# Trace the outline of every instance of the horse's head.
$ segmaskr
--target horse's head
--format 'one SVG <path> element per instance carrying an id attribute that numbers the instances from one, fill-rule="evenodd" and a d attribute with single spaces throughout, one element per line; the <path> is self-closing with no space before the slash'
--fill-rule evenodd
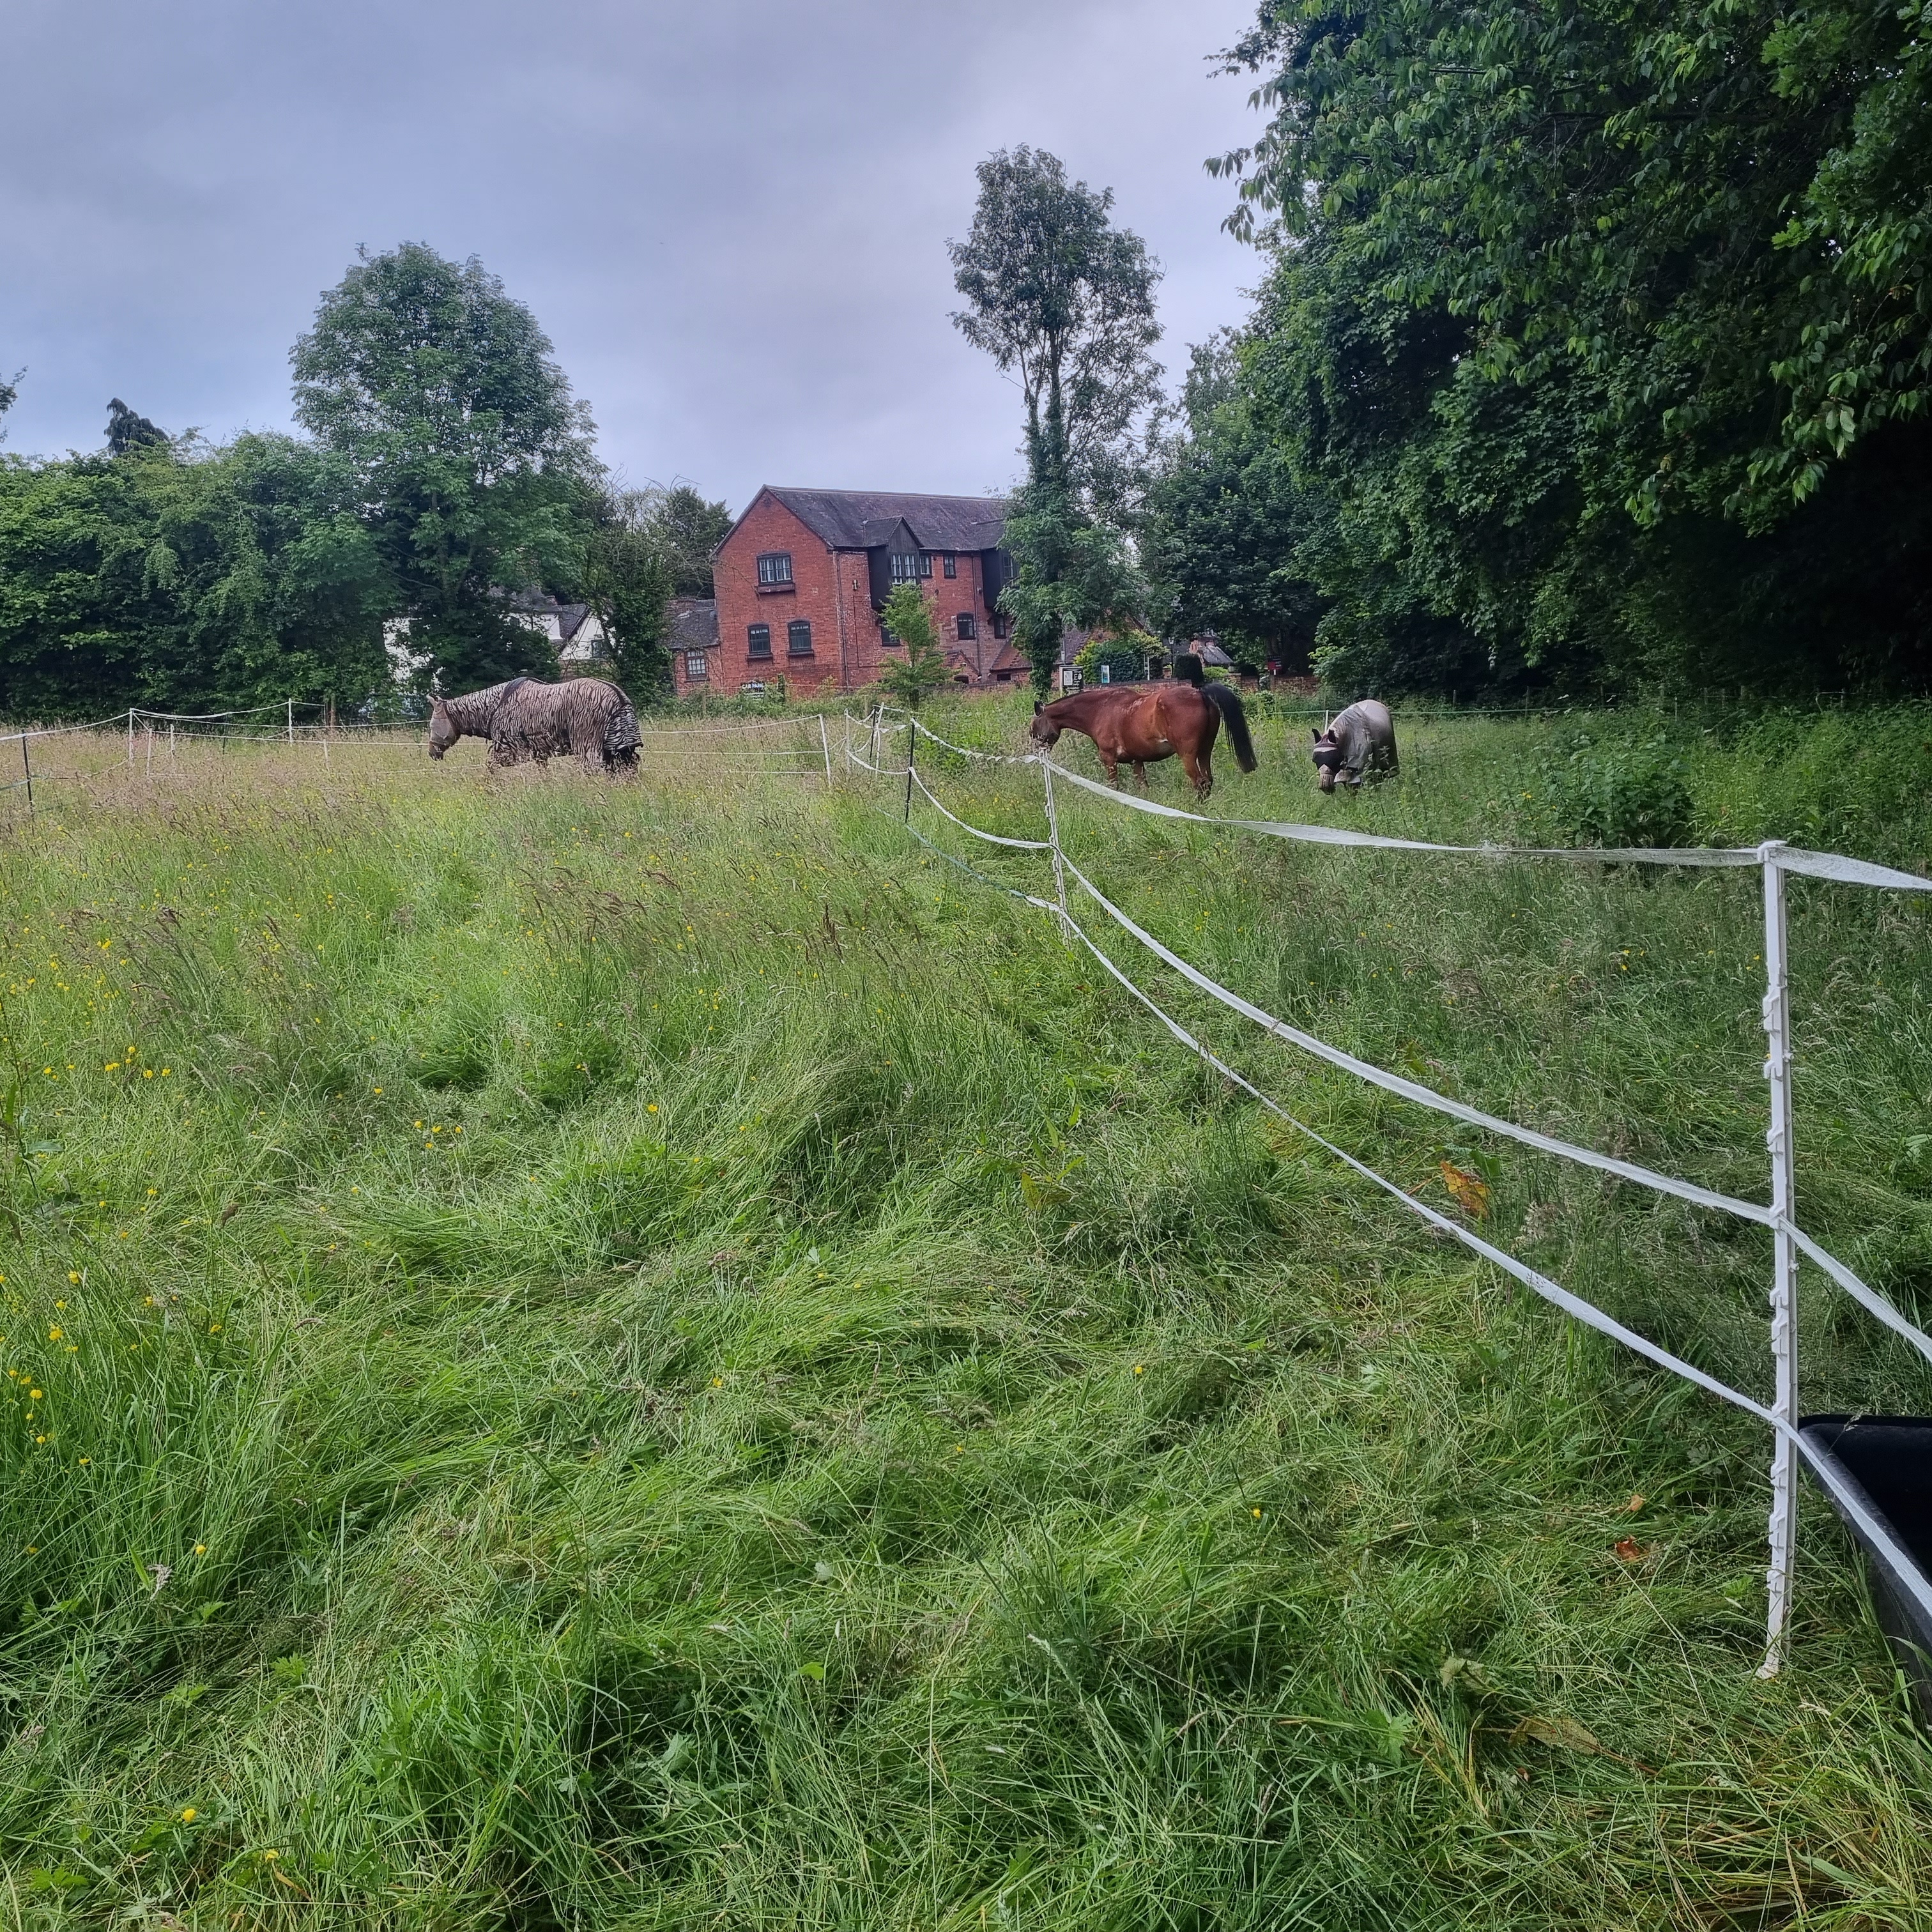
<path id="1" fill-rule="evenodd" d="M 1061 734 L 1059 724 L 1048 716 L 1043 704 L 1036 700 L 1030 730 L 1032 740 L 1049 750 L 1056 744 Z"/>
<path id="2" fill-rule="evenodd" d="M 1312 732 L 1312 758 L 1316 768 L 1318 788 L 1324 793 L 1332 792 L 1335 786 L 1336 770 L 1342 758 L 1341 748 L 1332 730 Z"/>
<path id="3" fill-rule="evenodd" d="M 431 758 L 440 760 L 450 746 L 456 741 L 460 734 L 442 698 L 433 696 L 430 700 L 431 712 L 428 747 Z"/>

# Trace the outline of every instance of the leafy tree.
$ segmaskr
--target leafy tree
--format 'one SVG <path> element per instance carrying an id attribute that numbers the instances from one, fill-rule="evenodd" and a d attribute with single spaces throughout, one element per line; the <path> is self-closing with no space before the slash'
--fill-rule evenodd
<path id="1" fill-rule="evenodd" d="M 880 682 L 888 693 L 910 709 L 917 710 L 926 698 L 951 684 L 952 675 L 946 664 L 932 603 L 917 584 L 904 583 L 894 586 L 880 613 L 884 625 L 903 648 L 903 656 L 886 662 Z"/>
<path id="2" fill-rule="evenodd" d="M 326 447 L 352 465 L 362 489 L 370 529 L 410 625 L 410 646 L 446 683 L 463 688 L 550 667 L 544 640 L 508 620 L 494 586 L 570 577 L 580 569 L 584 489 L 596 476 L 587 410 L 575 400 L 533 315 L 474 258 L 458 265 L 422 244 L 406 243 L 385 254 L 362 256 L 320 304 L 314 326 L 292 350 L 296 417 Z"/>
<path id="3" fill-rule="evenodd" d="M 604 492 L 593 499 L 591 526 L 584 540 L 580 591 L 602 624 L 610 646 L 616 680 L 638 697 L 666 688 L 669 683 L 669 662 L 665 645 L 668 600 L 676 579 L 676 556 L 668 551 L 658 514 L 660 502 L 652 493 Z"/>
<path id="4" fill-rule="evenodd" d="M 1130 493 L 1135 425 L 1157 398 L 1160 371 L 1150 352 L 1160 334 L 1152 296 L 1160 273 L 1139 238 L 1110 224 L 1112 194 L 1068 180 L 1064 164 L 1051 154 L 1023 147 L 992 155 L 976 169 L 980 192 L 968 241 L 948 244 L 958 290 L 968 305 L 952 318 L 966 338 L 1018 378 L 1023 399 L 1027 477 L 1006 529 L 1018 576 L 1003 598 L 1041 693 L 1050 688 L 1063 631 L 1138 605 L 1141 591 L 1118 522 Z"/>
<path id="5" fill-rule="evenodd" d="M 0 418 L 4 418 L 17 399 L 19 382 L 26 372 L 24 368 L 15 371 L 11 378 L 0 381 Z M 0 441 L 4 441 L 5 431 L 3 424 L 0 424 Z"/>
<path id="6" fill-rule="evenodd" d="M 106 440 L 109 455 L 118 458 L 134 449 L 164 446 L 170 440 L 165 432 L 149 420 L 132 410 L 118 397 L 110 400 Z"/>
<path id="7" fill-rule="evenodd" d="M 1264 221 L 1274 262 L 1240 366 L 1252 427 L 1278 451 L 1310 512 L 1296 554 L 1326 602 L 1319 641 L 1330 669 L 1456 689 L 1744 680 L 1772 686 L 1922 680 L 1932 621 L 1932 509 L 1910 479 L 1928 467 L 1928 176 L 1923 26 L 1916 8 L 1894 11 L 1822 0 L 1780 12 L 1762 0 L 1534 9 L 1396 0 L 1348 13 L 1305 0 L 1271 0 L 1228 64 L 1262 72 L 1269 121 L 1259 140 L 1214 164 L 1242 179 L 1238 230 Z"/>
<path id="8" fill-rule="evenodd" d="M 202 711 L 281 700 L 360 697 L 386 678 L 381 628 L 388 587 L 381 560 L 359 515 L 359 478 L 344 460 L 284 436 L 246 436 L 224 449 L 183 441 L 58 462 L 0 464 L 0 712 L 46 717 L 103 715 L 132 703 L 158 709 Z"/>
<path id="9" fill-rule="evenodd" d="M 674 595 L 708 597 L 714 595 L 712 555 L 730 529 L 733 520 L 724 502 L 706 500 L 695 486 L 681 483 L 645 493 L 650 507 L 648 520 L 670 575 L 670 590 Z"/>
<path id="10" fill-rule="evenodd" d="M 1150 580 L 1150 608 L 1172 636 L 1210 632 L 1241 651 L 1298 671 L 1306 668 L 1324 602 L 1309 576 L 1304 548 L 1317 533 L 1324 501 L 1298 481 L 1285 448 L 1261 427 L 1251 398 L 1244 393 L 1239 338 L 1230 329 L 1192 350 L 1183 396 L 1180 430 L 1160 445 L 1138 530 L 1142 561 Z"/>

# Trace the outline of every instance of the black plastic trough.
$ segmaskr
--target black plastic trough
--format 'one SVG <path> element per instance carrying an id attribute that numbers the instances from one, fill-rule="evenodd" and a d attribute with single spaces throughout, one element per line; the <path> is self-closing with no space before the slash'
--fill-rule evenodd
<path id="1" fill-rule="evenodd" d="M 1932 1418 L 1839 1415 L 1804 1417 L 1798 1426 L 1809 1448 L 1832 1465 L 1834 1474 L 1855 1491 L 1910 1556 L 1922 1579 L 1932 1575 Z M 1873 1582 L 1876 1615 L 1912 1690 L 1923 1725 L 1932 1730 L 1932 1619 L 1900 1574 L 1898 1558 L 1872 1540 L 1826 1489 L 1825 1492 L 1864 1552 Z"/>

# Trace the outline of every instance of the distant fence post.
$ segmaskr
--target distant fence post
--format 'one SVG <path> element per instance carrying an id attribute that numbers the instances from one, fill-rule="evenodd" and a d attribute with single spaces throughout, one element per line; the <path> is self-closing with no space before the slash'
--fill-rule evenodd
<path id="1" fill-rule="evenodd" d="M 1793 1430 L 1798 1414 L 1796 1313 L 1797 1252 L 1788 1229 L 1794 1217 L 1794 1162 L 1785 872 L 1778 860 L 1784 842 L 1772 841 L 1759 848 L 1763 861 L 1766 990 L 1762 1011 L 1768 1051 L 1763 1070 L 1770 1090 L 1766 1144 L 1770 1158 L 1772 1210 L 1778 1220 L 1774 1228 L 1774 1274 L 1769 1294 L 1774 1374 L 1774 1413 Z M 1798 1454 L 1790 1437 L 1781 1432 L 1775 1438 L 1772 1472 L 1766 1653 L 1758 1675 L 1774 1677 L 1783 1664 L 1795 1553 Z"/>
<path id="2" fill-rule="evenodd" d="M 916 715 L 909 715 L 908 722 L 908 738 L 907 754 L 906 779 L 903 818 L 905 823 L 909 825 L 910 802 L 914 782 L 914 775 L 918 727 Z"/>
<path id="3" fill-rule="evenodd" d="M 28 735 L 23 728 L 20 740 L 22 761 L 25 788 L 31 816 L 34 814 L 34 804 L 32 777 L 28 748 Z"/>
<path id="4" fill-rule="evenodd" d="M 829 738 L 825 717 L 821 710 L 818 718 L 826 781 L 829 788 L 832 782 L 832 769 L 830 754 Z"/>
<path id="5" fill-rule="evenodd" d="M 286 713 L 287 724 L 286 730 L 287 742 L 294 743 L 295 734 L 292 715 L 293 704 L 292 698 L 286 700 Z"/>
<path id="6" fill-rule="evenodd" d="M 134 761 L 134 748 L 136 712 L 134 707 L 130 706 L 128 714 L 127 732 L 126 761 L 128 768 L 131 769 Z"/>

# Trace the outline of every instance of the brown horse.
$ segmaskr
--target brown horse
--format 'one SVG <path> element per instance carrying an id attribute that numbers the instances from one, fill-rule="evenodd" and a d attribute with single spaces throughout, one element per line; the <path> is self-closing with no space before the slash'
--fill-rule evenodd
<path id="1" fill-rule="evenodd" d="M 1206 800 L 1214 788 L 1210 756 L 1216 736 L 1224 718 L 1240 770 L 1251 773 L 1256 767 L 1256 757 L 1239 695 L 1224 686 L 1174 682 L 1148 687 L 1093 687 L 1036 706 L 1030 733 L 1034 741 L 1050 748 L 1065 729 L 1080 732 L 1092 738 L 1109 782 L 1118 786 L 1118 764 L 1130 763 L 1143 790 L 1147 787 L 1144 765 L 1178 754 L 1200 801 Z"/>

